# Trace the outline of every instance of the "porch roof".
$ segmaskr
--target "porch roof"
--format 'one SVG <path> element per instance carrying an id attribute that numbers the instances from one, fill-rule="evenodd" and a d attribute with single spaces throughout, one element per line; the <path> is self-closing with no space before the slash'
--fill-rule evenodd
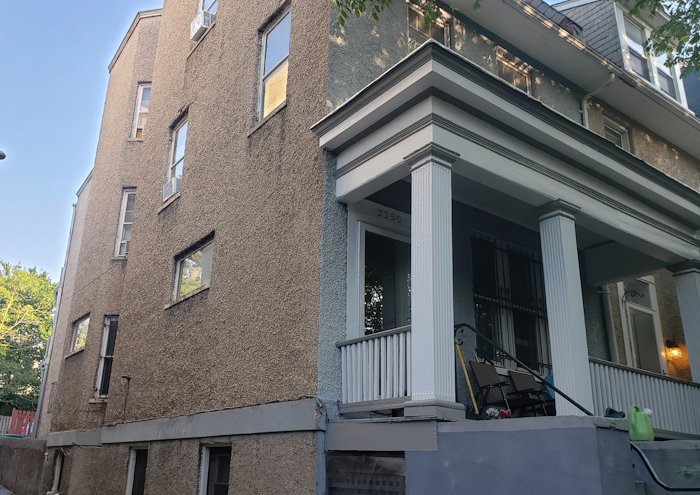
<path id="1" fill-rule="evenodd" d="M 458 54 L 431 40 L 424 44 L 311 128 L 320 137 L 320 146 L 336 155 L 337 161 L 337 197 L 344 201 L 353 202 L 405 175 L 407 169 L 404 157 L 429 143 L 447 147 L 457 139 L 479 146 L 476 154 L 473 147 L 453 151 L 461 154 L 462 170 L 466 170 L 480 156 L 484 173 L 493 173 L 492 163 L 508 162 L 523 165 L 593 201 L 600 217 L 604 217 L 600 204 L 611 206 L 615 212 L 631 216 L 681 244 L 669 249 L 679 259 L 698 259 L 700 243 L 694 234 L 700 227 L 700 195 L 694 190 L 507 83 Z M 574 197 L 567 199 L 554 186 L 547 191 L 536 181 L 546 178 L 532 176 L 532 192 L 525 201 L 535 205 L 559 198 L 578 203 Z M 516 168 L 511 167 L 502 178 L 516 183 L 513 187 L 522 187 Z M 609 221 L 616 225 L 627 221 L 612 214 Z M 637 236 L 643 239 L 649 235 L 637 231 Z M 384 178 L 369 187 L 383 173 Z"/>

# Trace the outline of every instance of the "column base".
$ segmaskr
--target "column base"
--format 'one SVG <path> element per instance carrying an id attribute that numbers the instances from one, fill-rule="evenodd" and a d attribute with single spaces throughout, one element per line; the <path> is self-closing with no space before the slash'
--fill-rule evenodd
<path id="1" fill-rule="evenodd" d="M 404 404 L 404 417 L 417 417 L 432 418 L 449 421 L 462 420 L 466 419 L 465 412 L 465 408 L 463 404 L 452 402 L 436 400 L 412 400 Z"/>

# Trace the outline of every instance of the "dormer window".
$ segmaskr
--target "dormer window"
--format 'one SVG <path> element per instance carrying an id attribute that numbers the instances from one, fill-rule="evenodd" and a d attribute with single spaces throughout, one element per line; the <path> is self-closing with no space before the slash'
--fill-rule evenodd
<path id="1" fill-rule="evenodd" d="M 666 65 L 667 58 L 666 54 L 652 54 L 645 50 L 644 45 L 649 38 L 652 29 L 643 23 L 630 19 L 626 14 L 621 14 L 623 21 L 621 29 L 621 34 L 624 41 L 623 48 L 625 67 L 647 81 L 667 96 L 686 105 L 678 68 L 674 66 L 670 67 Z"/>

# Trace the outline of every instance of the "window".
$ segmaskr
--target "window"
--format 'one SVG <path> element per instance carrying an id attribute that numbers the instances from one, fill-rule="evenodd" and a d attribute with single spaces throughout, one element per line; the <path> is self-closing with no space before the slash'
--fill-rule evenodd
<path id="1" fill-rule="evenodd" d="M 229 477 L 231 454 L 231 446 L 227 447 L 204 447 L 202 450 L 200 489 L 199 495 L 227 495 L 229 487 Z"/>
<path id="2" fill-rule="evenodd" d="M 177 260 L 176 269 L 176 282 L 174 294 L 174 300 L 180 300 L 198 289 L 210 286 L 213 253 L 212 242 L 209 242 Z"/>
<path id="3" fill-rule="evenodd" d="M 137 99 L 137 103 L 134 120 L 131 137 L 138 140 L 142 140 L 145 126 L 147 121 L 147 117 L 150 104 L 151 86 L 149 82 L 138 86 Z"/>
<path id="4" fill-rule="evenodd" d="M 71 352 L 75 352 L 85 348 L 88 331 L 89 323 L 90 319 L 88 315 L 74 322 L 73 327 L 73 332 L 71 344 Z"/>
<path id="5" fill-rule="evenodd" d="M 144 448 L 135 448 L 130 450 L 129 469 L 128 474 L 126 495 L 144 495 L 145 491 L 146 473 L 147 466 L 148 450 Z"/>
<path id="6" fill-rule="evenodd" d="M 655 285 L 653 277 L 644 277 L 637 279 L 631 279 L 618 283 L 618 292 L 620 301 L 624 341 L 628 365 L 654 373 L 667 374 L 666 362 L 663 358 L 663 344 Z"/>
<path id="7" fill-rule="evenodd" d="M 110 380 L 112 368 L 113 357 L 118 326 L 118 316 L 106 316 L 104 322 L 103 336 L 100 354 L 96 384 L 96 393 L 97 397 L 107 397 L 109 390 Z"/>
<path id="8" fill-rule="evenodd" d="M 629 133 L 625 127 L 607 118 L 604 118 L 604 137 L 608 140 L 620 147 L 630 152 Z"/>
<path id="9" fill-rule="evenodd" d="M 530 90 L 530 76 L 531 66 L 508 52 L 504 49 L 499 47 L 496 52 L 496 57 L 498 69 L 498 76 L 502 79 L 523 91 L 529 94 Z"/>
<path id="10" fill-rule="evenodd" d="M 283 17 L 263 34 L 263 47 L 260 106 L 260 118 L 265 118 L 286 101 L 288 72 L 288 61 L 291 27 L 291 12 L 287 12 Z"/>
<path id="11" fill-rule="evenodd" d="M 476 327 L 480 332 L 531 368 L 544 373 L 549 373 L 549 355 L 545 299 L 542 266 L 535 254 L 482 235 L 478 234 L 471 239 L 475 317 Z M 500 355 L 494 347 L 482 339 L 477 339 L 477 355 L 507 368 L 515 368 L 514 363 Z"/>
<path id="12" fill-rule="evenodd" d="M 206 11 L 212 14 L 216 14 L 218 10 L 218 0 L 202 0 L 202 4 L 201 9 L 202 10 Z"/>
<path id="13" fill-rule="evenodd" d="M 52 486 L 49 494 L 57 494 L 60 492 L 63 473 L 64 458 L 64 454 L 61 448 L 58 448 L 55 455 L 54 474 L 53 472 Z"/>
<path id="14" fill-rule="evenodd" d="M 50 386 L 49 396 L 47 408 L 47 413 L 51 413 L 53 409 L 55 400 L 56 392 L 57 382 L 52 382 Z"/>
<path id="15" fill-rule="evenodd" d="M 163 189 L 163 202 L 181 190 L 181 182 L 185 161 L 185 154 L 188 126 L 187 120 L 182 120 L 174 127 L 167 176 L 167 181 Z"/>
<path id="16" fill-rule="evenodd" d="M 118 231 L 117 235 L 116 256 L 125 256 L 128 254 L 132 231 L 136 193 L 134 189 L 123 190 Z"/>
<path id="17" fill-rule="evenodd" d="M 685 105 L 685 97 L 682 91 L 682 85 L 677 67 L 666 67 L 667 58 L 666 54 L 651 54 L 644 49 L 644 44 L 650 36 L 651 28 L 641 23 L 633 21 L 623 14 L 623 23 L 622 32 L 626 45 L 623 49 L 626 53 L 625 63 L 627 68 L 651 83 L 659 90 L 671 98 L 678 101 Z"/>
<path id="18" fill-rule="evenodd" d="M 449 47 L 449 26 L 445 23 L 439 20 L 426 26 L 425 21 L 425 17 L 422 12 L 416 8 L 409 5 L 408 10 L 408 29 L 409 51 L 412 51 L 431 38 Z"/>

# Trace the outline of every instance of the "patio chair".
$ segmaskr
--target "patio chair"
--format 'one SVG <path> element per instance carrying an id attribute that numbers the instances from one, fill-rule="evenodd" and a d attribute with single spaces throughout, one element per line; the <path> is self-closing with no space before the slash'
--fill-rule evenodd
<path id="1" fill-rule="evenodd" d="M 542 383 L 537 380 L 532 374 L 510 370 L 509 374 L 513 390 L 512 394 L 516 396 L 519 408 L 525 408 L 529 407 L 537 417 L 537 407 L 540 407 L 545 416 L 549 415 L 546 407 L 554 402 L 549 397 Z"/>
<path id="2" fill-rule="evenodd" d="M 492 405 L 505 407 L 507 409 L 511 409 L 506 393 L 503 391 L 503 387 L 508 386 L 510 382 L 502 380 L 494 366 L 490 364 L 471 361 L 469 363 L 476 381 L 478 389 L 478 393 L 482 398 L 484 402 L 484 406 L 488 406 Z"/>

